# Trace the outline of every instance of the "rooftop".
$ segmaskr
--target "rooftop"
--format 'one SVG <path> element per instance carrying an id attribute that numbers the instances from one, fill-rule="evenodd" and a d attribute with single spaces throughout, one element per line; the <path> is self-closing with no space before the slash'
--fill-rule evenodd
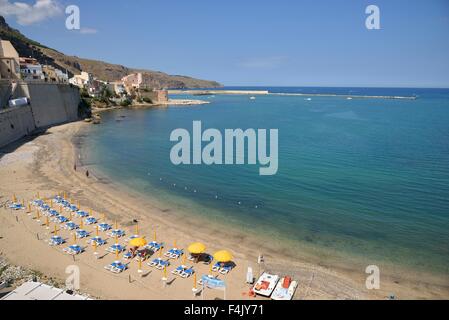
<path id="1" fill-rule="evenodd" d="M 76 294 L 72 295 L 61 289 L 55 288 L 39 282 L 26 282 L 3 297 L 0 300 L 93 300 L 88 297 Z"/>

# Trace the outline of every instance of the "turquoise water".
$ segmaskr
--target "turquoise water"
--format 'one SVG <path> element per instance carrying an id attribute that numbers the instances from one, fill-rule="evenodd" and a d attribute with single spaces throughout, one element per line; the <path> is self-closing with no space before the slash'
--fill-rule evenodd
<path id="1" fill-rule="evenodd" d="M 182 208 L 185 215 L 201 215 L 215 221 L 225 221 L 244 231 L 252 230 L 264 234 L 278 243 L 288 239 L 290 249 L 306 250 L 313 247 L 312 253 L 342 258 L 347 254 L 375 264 L 390 263 L 445 274 L 449 273 L 449 90 L 398 89 L 270 88 L 278 92 L 344 93 L 378 95 L 418 95 L 418 100 L 356 99 L 350 100 L 340 97 L 312 97 L 312 101 L 300 96 L 258 96 L 256 100 L 250 100 L 248 96 L 177 96 L 181 98 L 197 98 L 210 100 L 212 104 L 199 106 L 159 108 L 140 110 L 119 110 L 102 113 L 102 124 L 93 127 L 84 143 L 89 155 L 88 163 L 96 167 L 112 179 L 120 182 L 144 194 L 161 200 L 174 209 Z M 191 131 L 193 120 L 201 120 L 204 128 L 267 128 L 279 128 L 279 170 L 276 176 L 258 176 L 258 166 L 209 166 L 203 165 L 175 166 L 169 161 L 170 150 L 174 143 L 169 141 L 171 130 L 183 127 Z"/>

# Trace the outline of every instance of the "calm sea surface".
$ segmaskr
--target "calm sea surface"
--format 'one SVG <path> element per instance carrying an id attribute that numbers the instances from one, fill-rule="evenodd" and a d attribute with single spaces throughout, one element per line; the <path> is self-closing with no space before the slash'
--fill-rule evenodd
<path id="1" fill-rule="evenodd" d="M 119 110 L 102 113 L 102 125 L 93 126 L 84 143 L 89 162 L 108 177 L 146 195 L 160 200 L 173 209 L 182 209 L 184 215 L 200 215 L 218 223 L 225 222 L 245 232 L 250 231 L 266 237 L 267 241 L 281 244 L 284 240 L 291 249 L 309 250 L 317 255 L 334 255 L 342 260 L 346 254 L 375 263 L 400 264 L 414 269 L 449 274 L 449 90 L 427 89 L 333 88 L 269 88 L 270 92 L 287 93 L 329 93 L 359 95 L 377 95 L 418 96 L 416 100 L 364 99 L 349 100 L 344 97 L 312 97 L 275 95 L 257 96 L 257 100 L 250 100 L 248 96 L 173 96 L 172 98 L 197 98 L 211 101 L 209 105 L 131 110 Z M 174 166 L 170 161 L 170 149 L 175 144 L 169 141 L 170 132 L 177 128 L 185 128 L 191 131 L 193 120 L 202 120 L 203 128 L 215 128 L 222 130 L 229 128 L 279 128 L 279 170 L 276 176 L 258 176 L 258 166 L 208 166 L 204 165 Z M 236 89 L 266 89 L 257 87 Z"/>

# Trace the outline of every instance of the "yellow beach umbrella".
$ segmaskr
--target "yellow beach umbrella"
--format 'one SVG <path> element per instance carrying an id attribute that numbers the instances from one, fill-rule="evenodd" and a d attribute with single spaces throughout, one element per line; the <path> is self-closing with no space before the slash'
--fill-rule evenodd
<path id="1" fill-rule="evenodd" d="M 147 241 L 143 238 L 135 238 L 131 240 L 130 240 L 129 244 L 130 246 L 139 247 L 145 246 L 147 243 Z"/>
<path id="2" fill-rule="evenodd" d="M 219 262 L 227 262 L 231 261 L 233 257 L 231 253 L 226 250 L 222 250 L 217 252 L 213 255 L 213 258 Z"/>
<path id="3" fill-rule="evenodd" d="M 188 248 L 188 251 L 193 254 L 200 254 L 205 252 L 206 248 L 206 247 L 203 243 L 197 242 L 196 243 L 192 243 Z"/>

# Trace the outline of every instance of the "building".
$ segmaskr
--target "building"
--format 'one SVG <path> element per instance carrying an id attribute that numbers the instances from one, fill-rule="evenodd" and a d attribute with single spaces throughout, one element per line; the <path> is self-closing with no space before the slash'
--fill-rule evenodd
<path id="1" fill-rule="evenodd" d="M 123 84 L 127 92 L 130 94 L 136 91 L 143 89 L 151 89 L 151 84 L 149 79 L 145 77 L 142 73 L 134 73 L 129 75 L 122 78 L 121 81 Z"/>
<path id="2" fill-rule="evenodd" d="M 17 52 L 13 46 L 10 41 L 0 40 L 0 79 L 20 79 L 20 65 L 19 56 Z"/>
<path id="3" fill-rule="evenodd" d="M 101 94 L 101 92 L 105 85 L 100 81 L 93 79 L 95 80 L 90 81 L 90 83 L 86 86 L 88 93 L 91 97 L 99 97 Z"/>
<path id="4" fill-rule="evenodd" d="M 61 71 L 61 70 L 49 65 L 45 65 L 41 68 L 43 68 L 43 73 L 47 82 L 51 82 L 66 83 L 69 81 L 68 74 Z"/>
<path id="5" fill-rule="evenodd" d="M 168 91 L 166 90 L 155 90 L 156 96 L 156 103 L 167 102 L 168 102 Z"/>
<path id="6" fill-rule="evenodd" d="M 40 80 L 44 80 L 44 77 L 42 65 L 35 59 L 34 58 L 30 58 L 20 57 L 19 60 L 21 77 L 22 79 L 27 81 Z"/>
<path id="7" fill-rule="evenodd" d="M 77 294 L 72 294 L 64 290 L 60 289 L 38 282 L 33 282 L 29 281 L 31 282 L 26 282 L 3 297 L 0 300 L 66 300 L 92 300 L 91 298 Z"/>
<path id="8" fill-rule="evenodd" d="M 90 86 L 94 79 L 92 74 L 83 71 L 80 75 L 76 75 L 73 77 L 69 79 L 69 83 L 79 87 L 82 88 Z"/>
<path id="9" fill-rule="evenodd" d="M 112 82 L 110 83 L 109 84 L 110 87 L 109 87 L 112 92 L 120 96 L 125 95 L 126 95 L 127 92 L 125 86 L 122 82 Z"/>
<path id="10" fill-rule="evenodd" d="M 147 89 L 143 90 L 140 90 L 137 95 L 137 96 L 145 102 L 155 104 L 163 104 L 167 102 L 168 102 L 168 91 L 166 90 L 152 90 Z"/>

